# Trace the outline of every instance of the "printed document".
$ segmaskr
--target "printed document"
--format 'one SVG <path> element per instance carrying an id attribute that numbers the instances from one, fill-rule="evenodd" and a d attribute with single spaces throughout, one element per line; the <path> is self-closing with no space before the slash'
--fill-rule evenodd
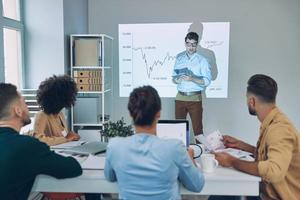
<path id="1" fill-rule="evenodd" d="M 217 130 L 205 136 L 203 135 L 201 135 L 200 142 L 211 152 L 225 152 L 237 158 L 238 158 L 249 161 L 253 161 L 254 159 L 255 158 L 251 157 L 252 154 L 248 152 L 237 149 L 231 148 L 225 148 L 225 147 L 222 140 L 223 140 L 223 135 Z"/>
<path id="2" fill-rule="evenodd" d="M 87 159 L 82 162 L 81 165 L 82 169 L 88 169 L 99 170 L 103 170 L 105 165 L 105 157 L 101 156 L 97 156 L 90 154 L 87 158 Z"/>

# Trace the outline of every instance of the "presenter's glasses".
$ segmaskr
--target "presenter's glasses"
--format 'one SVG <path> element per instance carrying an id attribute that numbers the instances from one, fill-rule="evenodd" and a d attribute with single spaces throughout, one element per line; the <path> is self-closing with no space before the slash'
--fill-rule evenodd
<path id="1" fill-rule="evenodd" d="M 186 42 L 186 46 L 189 47 L 197 47 L 198 43 L 195 42 L 195 43 Z"/>

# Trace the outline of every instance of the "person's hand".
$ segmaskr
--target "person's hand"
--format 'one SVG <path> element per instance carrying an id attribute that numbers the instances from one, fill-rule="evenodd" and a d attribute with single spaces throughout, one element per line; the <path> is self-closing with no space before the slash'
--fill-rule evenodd
<path id="1" fill-rule="evenodd" d="M 223 138 L 223 140 L 222 140 L 224 144 L 225 147 L 228 148 L 232 148 L 241 149 L 241 144 L 243 143 L 239 140 L 233 137 L 226 135 L 224 135 Z"/>
<path id="2" fill-rule="evenodd" d="M 193 150 L 190 146 L 187 150 L 190 158 L 196 167 L 196 163 L 194 159 L 194 148 Z"/>
<path id="3" fill-rule="evenodd" d="M 192 76 L 186 75 L 182 75 L 181 78 L 183 80 L 188 81 L 192 81 Z"/>
<path id="4" fill-rule="evenodd" d="M 188 149 L 188 153 L 191 159 L 193 160 L 194 156 L 194 148 L 193 150 L 190 146 Z"/>
<path id="5" fill-rule="evenodd" d="M 225 153 L 219 152 L 221 153 L 213 153 L 215 154 L 215 158 L 219 163 L 222 166 L 227 167 L 231 167 L 233 166 L 233 162 L 238 158 L 236 158 L 227 153 Z"/>
<path id="6" fill-rule="evenodd" d="M 173 82 L 177 83 L 175 84 L 179 84 L 184 80 L 180 77 L 182 76 L 174 78 L 173 77 Z"/>
<path id="7" fill-rule="evenodd" d="M 76 141 L 80 139 L 80 136 L 77 134 L 71 131 L 71 133 L 70 131 L 66 137 L 67 140 L 70 141 Z"/>

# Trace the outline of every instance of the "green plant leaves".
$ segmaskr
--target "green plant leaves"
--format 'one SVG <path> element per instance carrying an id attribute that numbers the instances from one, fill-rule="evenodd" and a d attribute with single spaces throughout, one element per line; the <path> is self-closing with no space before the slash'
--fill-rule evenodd
<path id="1" fill-rule="evenodd" d="M 122 119 L 115 122 L 109 121 L 108 123 L 104 124 L 104 129 L 101 131 L 102 135 L 103 136 L 108 138 L 120 136 L 118 137 L 126 137 L 134 134 L 133 130 L 131 125 L 126 125 L 123 118 L 120 118 Z"/>

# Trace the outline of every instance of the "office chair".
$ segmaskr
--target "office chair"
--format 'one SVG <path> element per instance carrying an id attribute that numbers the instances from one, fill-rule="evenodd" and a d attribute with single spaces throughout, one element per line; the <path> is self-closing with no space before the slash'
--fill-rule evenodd
<path id="1" fill-rule="evenodd" d="M 44 197 L 43 198 L 42 200 L 83 200 L 83 195 L 79 193 L 53 193 L 43 192 Z"/>

